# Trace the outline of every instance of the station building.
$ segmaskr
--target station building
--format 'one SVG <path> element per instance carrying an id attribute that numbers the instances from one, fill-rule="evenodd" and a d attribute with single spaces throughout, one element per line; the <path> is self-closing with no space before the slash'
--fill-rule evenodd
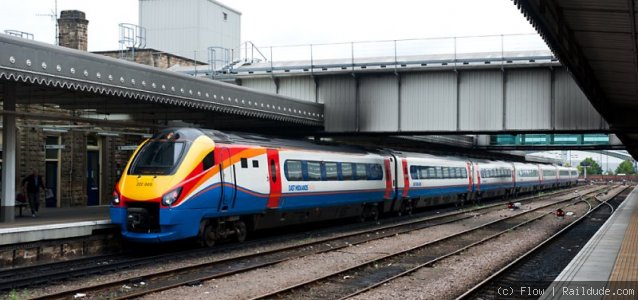
<path id="1" fill-rule="evenodd" d="M 20 184 L 33 170 L 37 170 L 54 196 L 46 199 L 43 191 L 40 196 L 41 207 L 65 207 L 95 205 L 107 205 L 110 201 L 113 188 L 129 158 L 139 143 L 152 134 L 154 129 L 132 126 L 128 127 L 91 124 L 74 120 L 80 117 L 101 119 L 105 118 L 89 110 L 66 110 L 54 105 L 28 104 L 28 95 L 18 95 L 27 98 L 27 104 L 18 104 L 15 111 L 26 116 L 17 119 L 16 193 L 21 191 Z M 87 33 L 88 23 L 84 13 L 79 11 L 62 11 L 59 20 L 59 45 L 70 48 L 86 51 L 89 37 Z M 192 66 L 205 64 L 193 59 L 153 49 L 135 49 L 134 62 L 165 69 L 177 66 Z M 98 54 L 118 58 L 122 55 L 122 50 L 94 52 Z M 134 122 L 125 115 L 120 116 L 109 116 L 110 120 L 117 119 Z M 58 120 L 50 116 L 61 116 Z M 82 101 L 80 93 L 77 101 Z"/>

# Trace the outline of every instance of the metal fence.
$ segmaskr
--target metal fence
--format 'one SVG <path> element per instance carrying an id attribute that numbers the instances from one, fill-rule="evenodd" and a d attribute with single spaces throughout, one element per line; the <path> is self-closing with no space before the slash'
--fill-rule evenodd
<path id="1" fill-rule="evenodd" d="M 336 61 L 360 65 L 373 62 L 385 62 L 389 64 L 400 64 L 404 62 L 421 60 L 425 58 L 458 61 L 475 58 L 478 54 L 487 55 L 494 59 L 506 60 L 513 55 L 520 55 L 520 53 L 532 53 L 537 56 L 554 56 L 538 34 L 517 34 L 515 35 L 497 35 L 437 38 L 373 41 L 321 44 L 293 45 L 259 47 L 249 42 L 242 45 L 241 50 L 241 59 L 244 63 L 259 64 L 266 63 L 272 65 L 282 63 L 309 62 L 311 66 L 326 64 Z"/>

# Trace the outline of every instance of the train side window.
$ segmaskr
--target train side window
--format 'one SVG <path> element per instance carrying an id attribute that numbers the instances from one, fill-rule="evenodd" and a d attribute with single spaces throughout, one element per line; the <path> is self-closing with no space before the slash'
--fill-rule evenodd
<path id="1" fill-rule="evenodd" d="M 275 183 L 277 182 L 277 175 L 275 161 L 274 159 L 271 159 L 270 164 L 270 170 L 272 182 Z"/>
<path id="2" fill-rule="evenodd" d="M 449 174 L 450 176 L 449 172 L 449 168 L 447 167 L 443 167 L 442 170 L 443 178 L 448 178 L 450 177 Z"/>
<path id="3" fill-rule="evenodd" d="M 462 174 L 463 178 L 467 178 L 468 177 L 467 174 L 467 170 L 464 168 L 462 168 Z"/>
<path id="4" fill-rule="evenodd" d="M 383 179 L 383 170 L 380 164 L 370 164 L 369 167 L 369 174 L 368 179 L 371 180 L 379 180 Z"/>
<path id="5" fill-rule="evenodd" d="M 413 180 L 420 179 L 419 174 L 417 166 L 410 166 L 410 175 Z"/>
<path id="6" fill-rule="evenodd" d="M 214 151 L 209 152 L 204 158 L 202 163 L 203 165 L 203 169 L 204 171 L 214 166 Z"/>
<path id="7" fill-rule="evenodd" d="M 320 162 L 308 161 L 307 164 L 307 168 L 308 176 L 307 180 L 312 181 L 321 181 L 321 164 Z"/>
<path id="8" fill-rule="evenodd" d="M 366 164 L 358 163 L 355 165 L 356 175 L 356 180 L 366 180 L 368 176 L 367 175 L 367 168 Z"/>
<path id="9" fill-rule="evenodd" d="M 257 160 L 252 160 L 252 164 L 253 168 L 259 168 L 259 161 Z"/>
<path id="10" fill-rule="evenodd" d="M 427 167 L 419 167 L 419 169 L 418 173 L 419 179 L 427 179 L 428 174 L 427 173 Z"/>
<path id="11" fill-rule="evenodd" d="M 335 162 L 326 162 L 325 164 L 324 162 L 325 172 L 325 179 L 328 181 L 334 181 L 338 180 L 338 174 L 337 163 Z"/>
<path id="12" fill-rule="evenodd" d="M 443 177 L 443 175 L 441 167 L 435 167 L 436 177 L 438 179 L 444 178 Z"/>
<path id="13" fill-rule="evenodd" d="M 288 181 L 301 181 L 303 180 L 302 169 L 302 165 L 301 161 L 293 160 L 288 160 L 287 162 L 286 160 L 284 167 L 285 167 L 285 171 L 286 177 Z M 274 165 L 274 162 L 271 166 L 271 169 Z M 272 168 L 271 171 L 272 173 Z"/>
<path id="14" fill-rule="evenodd" d="M 434 179 L 436 178 L 436 174 L 435 167 L 430 167 L 432 166 L 428 167 L 427 168 L 427 178 L 430 179 Z"/>
<path id="15" fill-rule="evenodd" d="M 239 159 L 241 160 L 241 168 L 248 168 L 248 162 L 247 158 L 243 158 Z"/>
<path id="16" fill-rule="evenodd" d="M 352 163 L 341 163 L 342 176 L 343 180 L 353 180 L 353 167 Z"/>

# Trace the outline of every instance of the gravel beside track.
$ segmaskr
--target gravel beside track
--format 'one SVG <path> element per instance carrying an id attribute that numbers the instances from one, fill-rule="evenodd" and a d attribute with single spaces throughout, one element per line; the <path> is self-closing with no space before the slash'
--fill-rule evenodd
<path id="1" fill-rule="evenodd" d="M 544 245 L 520 261 L 512 265 L 504 272 L 476 291 L 463 297 L 462 299 L 506 299 L 502 296 L 498 296 L 498 288 L 511 288 L 518 292 L 517 298 L 536 299 L 538 294 L 529 293 L 530 290 L 539 291 L 544 291 L 578 253 L 581 249 L 599 229 L 611 215 L 611 208 L 606 205 L 601 205 L 600 209 L 593 212 L 579 223 L 563 232 L 549 243 Z M 623 202 L 632 189 L 628 188 L 607 202 L 615 209 Z M 529 289 L 520 289 L 524 287 Z"/>
<path id="2" fill-rule="evenodd" d="M 381 287 L 357 296 L 352 299 L 389 299 L 393 298 L 416 299 L 452 299 L 477 284 L 492 273 L 535 246 L 572 221 L 586 213 L 589 208 L 587 204 L 581 203 L 568 210 L 574 212 L 574 216 L 561 219 L 553 215 L 549 215 L 535 222 L 529 226 L 509 232 L 490 242 L 472 248 L 462 254 L 445 259 L 431 268 L 422 269 L 410 275 L 396 280 Z"/>
<path id="3" fill-rule="evenodd" d="M 431 241 L 478 226 L 503 217 L 519 213 L 521 211 L 511 211 L 506 208 L 457 223 L 443 225 L 414 232 L 350 247 L 346 250 L 320 254 L 289 261 L 270 267 L 234 275 L 228 278 L 207 281 L 195 286 L 182 287 L 146 296 L 144 299 L 161 299 L 169 297 L 196 299 L 206 299 L 212 297 L 216 299 L 246 299 L 261 295 L 266 291 L 271 291 L 316 278 L 381 257 L 398 250 L 404 250 L 426 242 Z M 525 206 L 522 210 L 537 207 L 550 201 L 539 201 Z"/>

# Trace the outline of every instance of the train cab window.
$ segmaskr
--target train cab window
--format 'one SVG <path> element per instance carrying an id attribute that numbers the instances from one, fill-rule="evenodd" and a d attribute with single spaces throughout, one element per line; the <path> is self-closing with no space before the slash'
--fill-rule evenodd
<path id="1" fill-rule="evenodd" d="M 353 180 L 353 168 L 352 163 L 341 163 L 341 167 L 342 179 L 345 180 Z"/>
<path id="2" fill-rule="evenodd" d="M 184 142 L 151 141 L 145 144 L 138 153 L 136 157 L 133 161 L 129 170 L 129 175 L 169 175 L 176 169 L 182 158 L 186 146 Z"/>
<path id="3" fill-rule="evenodd" d="M 302 181 L 303 179 L 302 168 L 302 163 L 301 161 L 293 160 L 287 160 L 285 163 L 285 171 L 286 177 L 288 181 Z"/>
<path id="4" fill-rule="evenodd" d="M 359 163 L 355 165 L 356 180 L 366 180 L 367 178 L 367 168 L 366 164 L 363 164 Z"/>
<path id="5" fill-rule="evenodd" d="M 337 163 L 335 162 L 326 162 L 324 163 L 325 173 L 325 180 L 329 181 L 333 181 L 338 180 L 338 174 Z"/>
<path id="6" fill-rule="evenodd" d="M 259 164 L 258 160 L 252 160 L 252 164 L 253 168 L 259 168 Z"/>
<path id="7" fill-rule="evenodd" d="M 212 150 L 210 153 L 205 156 L 202 163 L 203 165 L 203 170 L 207 170 L 212 167 L 214 166 L 214 153 Z"/>
<path id="8" fill-rule="evenodd" d="M 243 158 L 239 159 L 241 160 L 241 168 L 248 168 L 248 162 L 247 158 Z"/>
<path id="9" fill-rule="evenodd" d="M 308 175 L 307 180 L 310 181 L 320 181 L 321 179 L 321 164 L 320 162 L 316 162 L 308 161 L 307 164 L 307 170 Z"/>

